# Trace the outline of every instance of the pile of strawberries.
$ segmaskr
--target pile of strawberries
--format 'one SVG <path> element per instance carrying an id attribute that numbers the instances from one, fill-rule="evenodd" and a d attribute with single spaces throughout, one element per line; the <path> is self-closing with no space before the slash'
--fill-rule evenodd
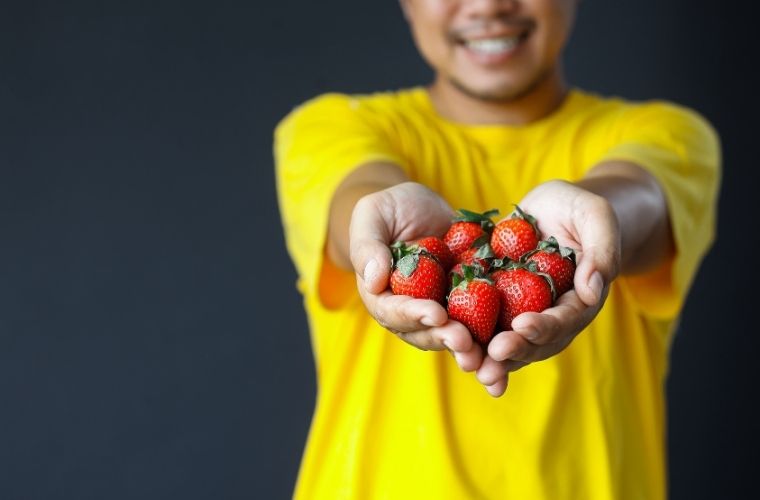
<path id="1" fill-rule="evenodd" d="M 558 297 L 572 288 L 576 264 L 573 249 L 559 246 L 554 236 L 540 241 L 535 218 L 516 207 L 514 214 L 495 225 L 490 218 L 498 214 L 497 210 L 480 213 L 460 209 L 443 239 L 432 236 L 421 239 L 411 244 L 396 242 L 391 247 L 394 263 L 389 285 L 394 294 L 434 300 L 446 306 L 449 317 L 462 323 L 468 328 L 476 341 L 485 347 L 497 331 L 511 330 L 512 319 L 524 312 L 540 312 L 552 306 Z"/>

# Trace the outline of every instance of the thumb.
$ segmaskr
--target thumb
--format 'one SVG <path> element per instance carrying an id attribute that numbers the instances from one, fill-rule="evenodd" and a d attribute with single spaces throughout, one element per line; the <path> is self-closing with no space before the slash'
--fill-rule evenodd
<path id="1" fill-rule="evenodd" d="M 579 298 L 588 306 L 596 305 L 602 299 L 605 287 L 609 285 L 619 272 L 621 245 L 621 236 L 617 219 L 611 209 L 607 210 L 589 210 L 584 222 L 579 229 L 581 252 L 574 280 L 574 285 Z"/>
<path id="2" fill-rule="evenodd" d="M 369 292 L 375 294 L 379 294 L 387 288 L 392 264 L 392 255 L 387 245 L 376 240 L 368 239 L 362 239 L 352 243 L 350 248 L 352 264 L 356 273 L 361 277 L 365 288 Z"/>
<path id="3" fill-rule="evenodd" d="M 612 281 L 617 274 L 617 266 L 616 251 L 611 247 L 601 249 L 592 247 L 588 249 L 584 249 L 581 255 L 575 275 L 574 280 L 574 287 L 581 301 L 588 306 L 592 306 L 598 304 L 602 297 L 604 292 L 604 288 Z"/>
<path id="4" fill-rule="evenodd" d="M 384 219 L 380 208 L 373 197 L 369 196 L 361 199 L 356 205 L 352 214 L 349 230 L 349 253 L 353 268 L 357 274 L 362 279 L 365 289 L 372 294 L 379 294 L 387 288 L 392 264 L 392 256 L 388 246 L 390 238 L 389 224 Z"/>
<path id="5" fill-rule="evenodd" d="M 593 306 L 597 304 L 601 298 L 604 285 L 602 276 L 600 272 L 592 269 L 582 273 L 580 266 L 574 280 L 574 287 L 579 297 L 584 304 L 588 306 Z"/>

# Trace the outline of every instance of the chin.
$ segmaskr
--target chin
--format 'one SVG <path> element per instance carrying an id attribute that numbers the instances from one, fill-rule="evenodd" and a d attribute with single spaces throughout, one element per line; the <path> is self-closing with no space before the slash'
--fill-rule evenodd
<path id="1" fill-rule="evenodd" d="M 501 84 L 491 84 L 487 85 L 470 82 L 463 82 L 456 79 L 451 79 L 452 85 L 467 96 L 486 101 L 509 102 L 520 98 L 529 93 L 533 86 L 529 85 Z"/>

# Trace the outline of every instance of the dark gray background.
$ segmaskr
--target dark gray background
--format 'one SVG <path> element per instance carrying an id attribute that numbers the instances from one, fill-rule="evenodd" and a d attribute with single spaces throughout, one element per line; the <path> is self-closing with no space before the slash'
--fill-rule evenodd
<path id="1" fill-rule="evenodd" d="M 111 2 L 0 2 L 0 472 L 0 499 L 286 498 L 290 496 L 314 401 L 313 361 L 292 265 L 285 254 L 274 190 L 271 139 L 274 124 L 299 102 L 325 91 L 369 92 L 423 83 L 431 76 L 415 52 L 396 2 L 201 2 L 191 0 Z M 719 239 L 696 282 L 674 345 L 669 391 L 669 438 L 672 499 L 735 498 L 755 484 L 758 412 L 749 405 L 755 398 L 757 334 L 750 284 L 757 276 L 748 243 L 757 243 L 753 151 L 757 131 L 755 19 L 739 3 L 584 0 L 567 59 L 571 82 L 588 89 L 633 98 L 663 97 L 694 107 L 709 118 L 721 134 L 725 153 Z"/>

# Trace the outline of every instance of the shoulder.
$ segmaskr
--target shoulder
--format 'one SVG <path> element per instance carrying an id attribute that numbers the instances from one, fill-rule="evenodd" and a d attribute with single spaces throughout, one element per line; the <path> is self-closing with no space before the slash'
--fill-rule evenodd
<path id="1" fill-rule="evenodd" d="M 667 100 L 656 99 L 637 101 L 614 96 L 604 96 L 577 90 L 577 100 L 583 103 L 581 107 L 603 130 L 606 137 L 614 144 L 629 142 L 658 145 L 681 151 L 686 150 L 717 158 L 720 150 L 719 134 L 708 119 L 693 108 Z"/>
<path id="2" fill-rule="evenodd" d="M 707 118 L 695 109 L 669 100 L 656 99 L 636 101 L 614 96 L 603 96 L 588 92 L 578 91 L 581 99 L 598 110 L 609 115 L 615 119 L 617 126 L 625 128 L 656 128 L 672 130 L 686 129 L 712 136 L 717 136 L 717 132 Z"/>
<path id="3" fill-rule="evenodd" d="M 315 122 L 328 123 L 351 121 L 368 123 L 390 120 L 402 113 L 407 112 L 411 109 L 422 107 L 424 91 L 420 88 L 411 88 L 402 90 L 379 92 L 368 94 L 326 93 L 308 100 L 292 109 L 278 124 L 276 130 L 277 135 L 296 126 Z"/>

